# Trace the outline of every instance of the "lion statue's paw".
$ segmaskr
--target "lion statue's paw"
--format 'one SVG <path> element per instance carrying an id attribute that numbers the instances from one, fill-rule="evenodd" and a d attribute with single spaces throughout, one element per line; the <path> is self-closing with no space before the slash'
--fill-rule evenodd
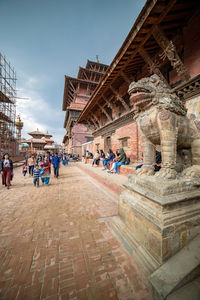
<path id="1" fill-rule="evenodd" d="M 198 165 L 194 165 L 192 166 L 187 168 L 183 170 L 183 172 L 181 174 L 182 177 L 187 178 L 196 178 L 200 179 L 200 166 Z"/>
<path id="2" fill-rule="evenodd" d="M 154 175 L 155 171 L 154 172 L 154 167 L 152 166 L 147 166 L 143 165 L 137 172 L 137 175 L 142 176 L 150 176 Z"/>
<path id="3" fill-rule="evenodd" d="M 155 175 L 155 177 L 158 177 L 168 179 L 176 179 L 177 177 L 177 173 L 174 169 L 168 168 L 164 168 L 164 167 L 160 169 Z"/>

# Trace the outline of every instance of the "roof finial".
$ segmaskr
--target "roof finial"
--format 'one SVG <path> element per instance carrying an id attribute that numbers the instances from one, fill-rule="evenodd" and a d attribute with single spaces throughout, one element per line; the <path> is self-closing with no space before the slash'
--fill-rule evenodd
<path id="1" fill-rule="evenodd" d="M 99 57 L 100 56 L 96 55 L 96 60 L 98 64 L 99 62 Z"/>

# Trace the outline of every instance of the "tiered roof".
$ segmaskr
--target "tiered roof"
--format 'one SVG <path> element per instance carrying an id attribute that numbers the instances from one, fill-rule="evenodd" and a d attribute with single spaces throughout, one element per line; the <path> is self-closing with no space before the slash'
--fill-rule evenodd
<path id="1" fill-rule="evenodd" d="M 65 76 L 65 82 L 63 100 L 63 104 L 62 109 L 65 110 L 68 108 L 75 98 L 77 94 L 89 99 L 92 93 L 103 76 L 108 66 L 103 64 L 97 63 L 98 62 L 87 61 L 86 67 L 85 68 L 79 67 L 77 78 L 74 78 L 69 76 Z M 80 86 L 84 86 L 85 84 L 85 88 L 89 90 L 87 95 L 81 95 L 81 93 L 80 94 L 78 90 Z"/>
<path id="2" fill-rule="evenodd" d="M 45 134 L 41 132 L 37 129 L 38 130 L 28 133 L 28 134 L 34 137 L 35 136 L 41 136 L 41 137 L 45 136 Z"/>
<path id="3" fill-rule="evenodd" d="M 51 139 L 47 138 L 46 138 L 41 139 L 47 143 L 51 143 L 51 144 L 55 142 Z"/>
<path id="4" fill-rule="evenodd" d="M 44 134 L 45 138 L 47 138 L 47 139 L 52 137 L 52 135 L 48 133 L 48 131 Z"/>
<path id="5" fill-rule="evenodd" d="M 42 139 L 37 138 L 34 138 L 26 140 L 26 143 L 30 143 L 41 144 L 46 144 L 46 142 Z"/>

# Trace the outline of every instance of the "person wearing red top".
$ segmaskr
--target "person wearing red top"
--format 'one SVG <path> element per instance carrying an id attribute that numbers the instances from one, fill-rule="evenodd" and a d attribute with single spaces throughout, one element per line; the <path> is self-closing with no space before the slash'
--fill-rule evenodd
<path id="1" fill-rule="evenodd" d="M 51 165 L 47 157 L 44 159 L 44 163 L 41 163 L 40 167 L 41 167 L 44 172 L 41 176 L 42 183 L 48 185 L 50 180 L 50 171 Z"/>
<path id="2" fill-rule="evenodd" d="M 22 167 L 22 172 L 25 178 L 27 171 L 27 166 L 25 162 Z"/>

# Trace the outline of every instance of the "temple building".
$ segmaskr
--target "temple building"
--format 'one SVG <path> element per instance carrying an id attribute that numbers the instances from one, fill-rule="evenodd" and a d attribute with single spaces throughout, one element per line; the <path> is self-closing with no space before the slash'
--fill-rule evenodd
<path id="1" fill-rule="evenodd" d="M 46 144 L 44 148 L 47 149 L 48 149 L 49 146 L 51 146 L 50 148 L 53 146 L 51 145 L 55 142 L 51 139 L 52 135 L 48 133 L 48 130 L 47 133 L 44 134 L 44 138 L 42 140 L 46 142 Z"/>
<path id="2" fill-rule="evenodd" d="M 45 142 L 42 138 L 46 135 L 44 134 L 37 129 L 38 130 L 28 133 L 28 134 L 32 136 L 32 138 L 25 141 L 30 145 L 29 148 L 29 149 L 31 152 L 44 151 L 44 147 L 46 144 L 46 140 Z"/>
<path id="3" fill-rule="evenodd" d="M 108 66 L 97 62 L 88 61 L 85 68 L 79 67 L 79 71 L 76 79 L 65 75 L 65 81 L 63 101 L 63 105 L 62 107 L 63 111 L 66 111 L 64 125 L 65 130 L 66 128 L 66 133 L 63 139 L 63 142 L 65 146 L 65 152 L 81 156 L 82 144 L 93 140 L 92 131 L 93 124 L 79 124 L 76 122 L 81 112 L 84 108 L 91 96 L 93 92 L 102 78 Z"/>
<path id="4" fill-rule="evenodd" d="M 131 82 L 140 80 L 153 74 L 157 74 L 164 83 L 171 89 L 176 92 L 188 109 L 188 115 L 197 128 L 200 130 L 200 59 L 200 10 L 199 1 L 195 0 L 190 1 L 184 0 L 170 1 L 156 0 L 148 0 L 145 5 L 128 35 L 112 62 L 81 113 L 78 119 L 78 124 L 90 124 L 93 129 L 92 133 L 94 137 L 93 146 L 93 152 L 97 149 L 103 149 L 106 151 L 111 147 L 114 151 L 122 146 L 133 162 L 138 160 L 142 157 L 142 152 L 138 130 L 134 117 L 136 108 L 131 101 L 128 91 Z"/>

